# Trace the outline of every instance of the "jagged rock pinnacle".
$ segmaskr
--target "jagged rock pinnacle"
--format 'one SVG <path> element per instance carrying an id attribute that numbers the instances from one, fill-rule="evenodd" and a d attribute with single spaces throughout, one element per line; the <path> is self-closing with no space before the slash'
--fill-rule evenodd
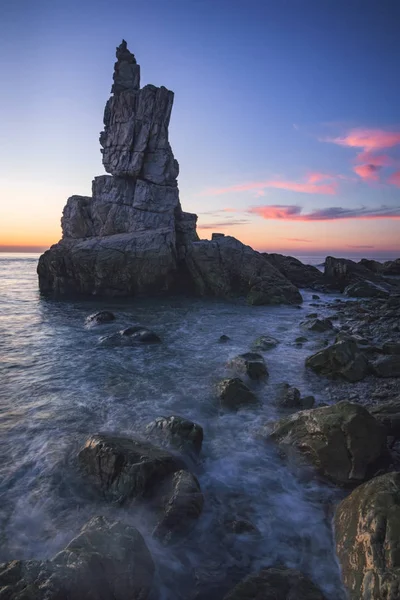
<path id="1" fill-rule="evenodd" d="M 140 67 L 137 63 L 134 54 L 130 52 L 127 46 L 127 42 L 123 39 L 121 44 L 116 49 L 116 55 L 117 61 L 114 65 L 114 72 L 113 77 L 114 83 L 111 92 L 114 94 L 128 90 L 138 90 L 140 87 Z"/>

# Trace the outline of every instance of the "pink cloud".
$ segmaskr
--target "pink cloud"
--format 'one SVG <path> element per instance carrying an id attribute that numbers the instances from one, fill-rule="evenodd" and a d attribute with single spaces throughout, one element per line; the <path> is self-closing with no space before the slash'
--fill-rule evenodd
<path id="1" fill-rule="evenodd" d="M 354 167 L 353 170 L 363 179 L 369 181 L 379 181 L 379 172 L 381 167 L 374 164 L 365 164 L 359 165 Z"/>
<path id="2" fill-rule="evenodd" d="M 398 187 L 400 187 L 400 171 L 396 171 L 396 172 L 392 174 L 388 180 L 388 182 Z"/>
<path id="3" fill-rule="evenodd" d="M 248 213 L 257 215 L 267 220 L 272 219 L 298 221 L 328 221 L 342 219 L 385 219 L 389 218 L 400 219 L 400 207 L 390 207 L 383 205 L 379 207 L 368 209 L 364 207 L 353 209 L 338 207 L 329 207 L 325 209 L 314 210 L 309 213 L 302 213 L 302 207 L 297 205 L 266 205 L 262 206 L 255 206 L 248 209 Z"/>
<path id="4" fill-rule="evenodd" d="M 302 193 L 317 194 L 334 195 L 337 190 L 337 182 L 319 184 L 318 182 L 328 179 L 333 179 L 333 176 L 326 175 L 318 173 L 312 173 L 307 178 L 305 182 L 298 182 L 286 180 L 270 180 L 258 182 L 250 182 L 226 187 L 207 190 L 203 195 L 220 195 L 228 193 L 256 190 L 262 190 L 269 188 L 282 189 Z"/>
<path id="5" fill-rule="evenodd" d="M 371 129 L 362 128 L 351 130 L 345 137 L 329 139 L 328 141 L 344 146 L 358 148 L 362 148 L 366 151 L 377 150 L 385 148 L 390 148 L 399 144 L 400 144 L 400 132 L 396 131 L 387 131 L 380 129 Z"/>
<path id="6" fill-rule="evenodd" d="M 390 156 L 386 155 L 375 155 L 369 151 L 365 151 L 360 153 L 356 157 L 356 161 L 360 163 L 365 163 L 372 164 L 375 166 L 379 166 L 381 167 L 386 166 L 390 166 L 395 162 Z"/>

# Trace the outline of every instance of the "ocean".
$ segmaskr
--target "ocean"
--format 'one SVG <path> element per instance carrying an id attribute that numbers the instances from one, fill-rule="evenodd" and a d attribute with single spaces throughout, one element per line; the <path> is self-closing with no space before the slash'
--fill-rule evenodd
<path id="1" fill-rule="evenodd" d="M 300 349 L 293 341 L 304 332 L 298 327 L 303 316 L 314 311 L 312 293 L 304 292 L 304 307 L 250 307 L 240 302 L 177 298 L 147 300 L 79 301 L 55 301 L 39 297 L 36 269 L 38 255 L 0 254 L 0 561 L 49 558 L 66 545 L 92 515 L 103 514 L 134 524 L 143 533 L 156 562 L 163 600 L 185 599 L 188 571 L 225 573 L 230 569 L 253 569 L 278 563 L 301 569 L 320 585 L 329 600 L 344 598 L 334 552 L 330 522 L 326 508 L 342 496 L 338 489 L 300 476 L 279 458 L 277 450 L 256 434 L 262 426 L 278 417 L 273 402 L 279 383 L 286 382 L 299 388 L 303 395 L 314 394 L 318 403 L 331 401 L 324 381 L 304 369 L 304 359 L 321 345 L 318 333 Z M 135 511 L 108 505 L 88 489 L 77 465 L 76 454 L 90 434 L 103 431 L 129 436 L 143 436 L 146 424 L 158 416 L 178 414 L 204 426 L 202 460 L 196 471 L 205 499 L 204 512 L 184 545 L 185 561 L 180 547 L 167 550 L 152 540 L 145 516 Z M 249 350 L 254 340 L 264 333 L 279 339 L 278 347 L 264 354 L 270 375 L 266 384 L 254 386 L 260 401 L 259 406 L 232 414 L 219 412 L 213 391 L 216 381 L 231 374 L 225 365 L 231 357 Z M 164 343 L 150 346 L 110 348 L 101 344 L 101 336 L 137 323 L 151 328 L 160 335 Z M 240 535 L 233 545 L 220 537 L 218 524 L 232 518 L 247 518 L 262 532 L 257 544 Z M 114 312 L 118 320 L 106 325 L 89 328 L 84 319 L 94 311 L 107 308 Z M 222 333 L 230 337 L 232 342 L 222 345 L 217 342 Z M 320 264 L 326 257 L 313 257 L 313 264 Z M 318 314 L 329 315 L 332 311 L 321 307 Z"/>

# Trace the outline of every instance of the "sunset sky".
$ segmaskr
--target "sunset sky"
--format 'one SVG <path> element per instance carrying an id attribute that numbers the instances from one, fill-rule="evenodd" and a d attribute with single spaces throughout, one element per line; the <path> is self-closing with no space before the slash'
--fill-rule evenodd
<path id="1" fill-rule="evenodd" d="M 0 250 L 44 248 L 61 239 L 60 218 L 66 199 L 73 194 L 90 195 L 92 177 L 103 173 L 99 142 L 104 106 L 110 94 L 116 47 L 124 37 L 141 66 L 142 84 L 164 85 L 175 92 L 169 139 L 180 165 L 179 186 L 183 209 L 198 214 L 200 237 L 210 237 L 213 231 L 228 233 L 260 250 L 298 254 L 323 253 L 376 255 L 388 253 L 400 255 L 400 42 L 400 2 L 396 0 L 122 0 L 115 2 L 99 0 L 3 0 L 1 4 L 0 36 L 1 118 L 0 171 Z"/>

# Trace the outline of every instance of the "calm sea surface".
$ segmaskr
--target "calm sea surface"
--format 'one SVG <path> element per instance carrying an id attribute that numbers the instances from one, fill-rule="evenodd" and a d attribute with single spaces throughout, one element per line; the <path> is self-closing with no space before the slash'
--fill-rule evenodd
<path id="1" fill-rule="evenodd" d="M 311 294 L 305 291 L 303 307 L 249 307 L 243 304 L 178 298 L 140 301 L 51 301 L 39 297 L 36 273 L 37 255 L 0 254 L 0 562 L 13 559 L 48 558 L 62 548 L 92 515 L 105 514 L 135 524 L 145 536 L 156 560 L 164 600 L 186 598 L 185 583 L 189 571 L 223 574 L 230 569 L 242 570 L 281 563 L 303 570 L 322 587 L 330 600 L 342 598 L 326 506 L 340 498 L 338 490 L 300 478 L 279 460 L 275 449 L 257 437 L 258 428 L 277 416 L 273 403 L 277 384 L 285 381 L 298 387 L 303 395 L 314 394 L 318 402 L 330 400 L 323 381 L 304 370 L 304 358 L 321 346 L 320 334 L 308 335 L 310 341 L 299 349 L 293 342 L 302 332 L 298 325 L 305 314 L 313 311 Z M 151 539 L 145 517 L 128 510 L 107 506 L 87 489 L 76 464 L 76 454 L 88 435 L 98 431 L 141 436 L 147 423 L 159 415 L 178 414 L 200 423 L 204 429 L 203 461 L 197 472 L 205 498 L 205 511 L 184 547 L 184 561 L 181 548 L 164 550 Z M 280 339 L 279 347 L 264 354 L 270 373 L 268 382 L 256 388 L 261 406 L 231 414 L 220 413 L 213 395 L 213 385 L 231 372 L 225 366 L 229 358 L 249 350 L 254 339 L 265 333 Z M 100 337 L 132 324 L 140 324 L 155 330 L 164 339 L 161 345 L 117 348 L 103 347 Z M 235 516 L 250 519 L 262 533 L 261 541 L 251 544 L 246 536 L 238 536 L 233 545 L 220 537 L 218 523 Z M 85 326 L 86 316 L 103 307 L 115 311 L 118 320 L 110 324 L 92 328 Z M 231 337 L 231 342 L 223 346 L 217 342 L 222 333 Z M 324 257 L 313 257 L 313 264 L 323 263 Z M 328 316 L 333 311 L 317 309 Z"/>

